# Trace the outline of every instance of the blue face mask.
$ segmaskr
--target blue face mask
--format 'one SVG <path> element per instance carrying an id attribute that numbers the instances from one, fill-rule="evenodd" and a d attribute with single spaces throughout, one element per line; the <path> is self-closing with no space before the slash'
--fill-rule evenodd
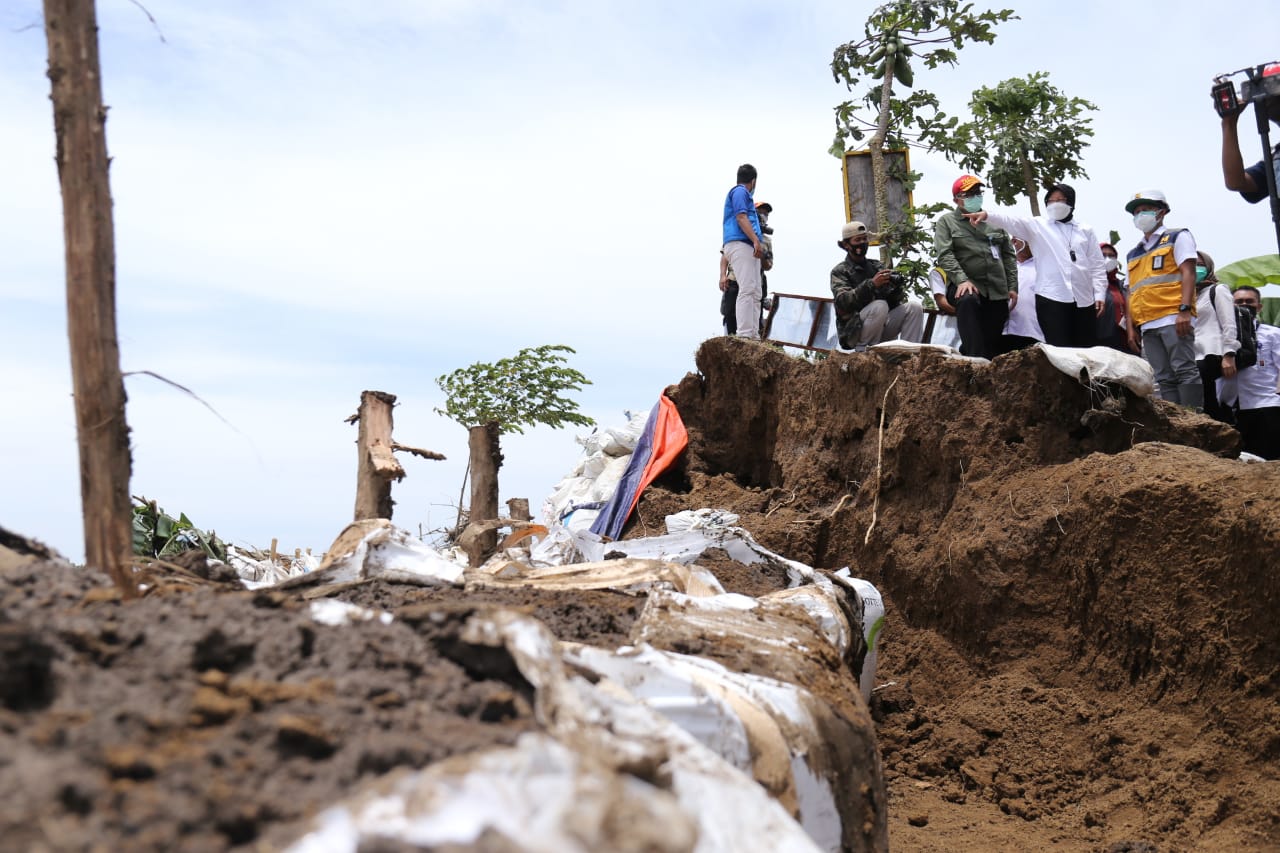
<path id="1" fill-rule="evenodd" d="M 965 197 L 963 201 L 963 207 L 966 213 L 975 213 L 981 211 L 983 203 L 983 198 L 981 194 Z"/>
<path id="2" fill-rule="evenodd" d="M 1201 265 L 1197 265 L 1196 270 L 1196 284 L 1201 283 L 1206 279 L 1208 271 L 1206 267 Z"/>

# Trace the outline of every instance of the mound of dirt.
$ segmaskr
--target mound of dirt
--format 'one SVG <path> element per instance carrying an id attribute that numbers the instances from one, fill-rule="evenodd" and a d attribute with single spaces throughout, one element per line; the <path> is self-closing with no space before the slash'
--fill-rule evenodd
<path id="1" fill-rule="evenodd" d="M 680 464 L 641 498 L 632 528 L 638 535 L 677 509 L 706 506 L 731 510 L 764 546 L 823 569 L 848 565 L 880 588 L 890 609 L 880 648 L 880 688 L 873 703 L 890 790 L 890 839 L 895 849 L 967 851 L 1013 849 L 1105 850 L 1114 845 L 1151 844 L 1157 849 L 1270 850 L 1280 846 L 1280 707 L 1280 630 L 1274 617 L 1280 598 L 1280 464 L 1235 462 L 1239 437 L 1218 423 L 1117 387 L 1088 387 L 1054 369 L 1039 349 L 1014 353 L 987 364 L 922 353 L 916 356 L 834 355 L 815 364 L 754 343 L 724 338 L 706 342 L 697 355 L 698 371 L 669 391 L 689 431 L 690 449 Z"/>
<path id="2" fill-rule="evenodd" d="M 880 587 L 889 612 L 879 643 L 879 683 L 871 704 L 882 762 L 849 729 L 832 741 L 827 759 L 865 774 L 878 809 L 883 804 L 875 771 L 883 765 L 892 849 L 914 851 L 1061 850 L 1065 851 L 1272 850 L 1280 848 L 1280 638 L 1274 614 L 1280 598 L 1280 463 L 1240 464 L 1237 434 L 1205 418 L 1107 386 L 1087 386 L 1053 369 L 1037 349 L 982 364 L 926 352 L 913 356 L 835 355 L 814 364 L 753 342 L 715 338 L 697 353 L 697 371 L 669 390 L 690 433 L 689 451 L 642 496 L 624 537 L 662 534 L 665 515 L 702 506 L 731 510 L 763 546 L 822 570 L 848 566 Z M 16 550 L 0 535 L 0 835 L 6 848 L 30 850 L 272 850 L 296 837 L 304 821 L 370 777 L 517 740 L 537 728 L 530 686 L 506 659 L 462 641 L 460 625 L 479 609 L 512 608 L 534 615 L 562 639 L 612 648 L 644 637 L 660 647 L 703 654 L 741 672 L 769 670 L 768 650 L 717 642 L 714 632 L 655 631 L 643 621 L 644 598 L 599 591 L 437 589 L 374 581 L 327 592 L 394 616 L 334 628 L 315 622 L 305 592 L 243 591 L 214 571 L 158 582 L 141 601 L 120 602 L 95 573 Z M 819 649 L 795 673 L 847 721 L 867 720 L 867 709 L 847 688 L 847 662 Z M 787 587 L 786 567 L 769 563 L 745 566 L 714 550 L 699 559 L 731 592 L 758 595 Z"/>

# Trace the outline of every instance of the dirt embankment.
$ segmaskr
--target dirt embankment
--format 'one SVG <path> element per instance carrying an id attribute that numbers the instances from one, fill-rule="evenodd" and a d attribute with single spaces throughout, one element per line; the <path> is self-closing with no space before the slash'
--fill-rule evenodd
<path id="1" fill-rule="evenodd" d="M 671 391 L 691 436 L 684 463 L 641 499 L 635 529 L 653 528 L 672 509 L 703 505 L 731 509 L 764 545 L 822 569 L 847 565 L 879 586 L 891 608 L 880 657 L 882 689 L 873 704 L 890 785 L 891 840 L 897 850 L 1098 849 L 1141 842 L 1162 850 L 1268 850 L 1280 847 L 1280 712 L 1275 699 L 1280 680 L 1280 463 L 1240 464 L 1236 433 L 1209 420 L 1117 388 L 1089 388 L 1053 369 L 1039 351 L 1022 351 L 983 365 L 928 353 L 898 361 L 873 355 L 835 356 L 815 364 L 755 344 L 717 338 L 698 351 L 698 371 Z"/>
<path id="2" fill-rule="evenodd" d="M 1273 850 L 1280 847 L 1280 630 L 1274 617 L 1280 597 L 1280 463 L 1246 465 L 1227 458 L 1239 449 L 1235 434 L 1199 417 L 1113 389 L 1087 387 L 1051 368 L 1038 352 L 1016 353 L 985 366 L 928 353 L 895 361 L 872 355 L 834 356 L 815 365 L 754 343 L 716 338 L 698 352 L 698 371 L 670 390 L 690 433 L 689 452 L 641 500 L 627 537 L 660 533 L 666 513 L 705 506 L 731 509 L 764 546 L 824 570 L 848 565 L 882 589 L 889 609 L 880 647 L 880 685 L 872 705 L 888 788 L 891 847 L 908 851 L 1064 850 L 1073 851 Z M 162 584 L 143 600 L 122 605 L 101 588 L 106 579 L 52 562 L 0 570 L 0 846 L 27 850 L 267 850 L 295 836 L 301 821 L 373 775 L 499 744 L 535 728 L 530 687 L 513 668 L 458 639 L 461 621 L 478 607 L 517 607 L 539 618 L 561 639 L 615 646 L 636 638 L 643 600 L 613 592 L 432 590 L 377 581 L 341 593 L 347 601 L 394 611 L 398 618 L 333 628 L 316 623 L 297 593 L 245 592 L 212 581 Z M 702 559 L 731 591 L 758 594 L 786 585 L 785 571 L 771 565 L 741 566 L 717 551 Z M 731 655 L 702 636 L 677 641 L 743 670 L 759 664 L 747 649 Z M 821 689 L 821 659 L 810 678 Z"/>

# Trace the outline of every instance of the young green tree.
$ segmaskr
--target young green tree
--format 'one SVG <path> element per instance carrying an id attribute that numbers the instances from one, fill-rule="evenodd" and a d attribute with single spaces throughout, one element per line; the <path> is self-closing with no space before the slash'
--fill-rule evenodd
<path id="1" fill-rule="evenodd" d="M 544 345 L 520 350 L 514 357 L 501 359 L 493 364 L 477 363 L 437 378 L 436 383 L 446 395 L 446 407 L 434 410 L 468 428 L 494 422 L 501 432 L 523 433 L 524 427 L 542 424 L 558 428 L 571 424 L 582 426 L 595 425 L 593 420 L 578 413 L 577 403 L 562 394 L 581 390 L 582 386 L 592 384 L 578 371 L 568 367 L 563 353 L 575 353 L 573 349 L 564 345 Z"/>
<path id="2" fill-rule="evenodd" d="M 1034 215 L 1039 215 L 1038 191 L 1041 185 L 1067 178 L 1088 177 L 1079 161 L 1092 133 L 1090 112 L 1097 110 L 1097 105 L 1077 97 L 1069 98 L 1049 82 L 1047 72 L 1036 72 L 1024 78 L 1009 78 L 992 87 L 983 87 L 974 91 L 969 105 L 975 120 L 962 132 L 969 137 L 983 140 L 985 145 L 973 147 L 961 164 L 971 171 L 982 172 L 990 162 L 987 181 L 998 203 L 1013 205 L 1018 194 L 1029 197 Z"/>
<path id="3" fill-rule="evenodd" d="M 841 157 L 849 140 L 860 142 L 870 133 L 867 143 L 872 163 L 876 215 L 883 262 L 890 264 L 892 257 L 910 254 L 930 240 L 922 221 L 949 205 L 941 204 L 909 209 L 903 222 L 889 222 L 887 195 L 889 173 L 884 155 L 885 149 L 912 146 L 939 151 L 953 161 L 969 156 L 975 142 L 958 119 L 943 112 L 935 95 L 920 88 L 903 97 L 902 90 L 913 88 L 915 67 L 933 68 L 956 64 L 958 51 L 970 42 L 993 43 L 995 25 L 1016 17 L 1011 10 L 973 12 L 973 4 L 952 0 L 894 0 L 875 9 L 864 25 L 864 38 L 836 47 L 831 65 L 834 78 L 852 91 L 863 84 L 868 86 L 860 100 L 847 100 L 835 107 L 836 135 L 830 152 Z M 915 278 L 928 264 L 918 259 L 902 265 Z M 898 176 L 910 191 L 920 174 L 912 172 Z"/>
<path id="4" fill-rule="evenodd" d="M 500 434 L 510 432 L 523 433 L 525 427 L 541 424 L 557 428 L 567 425 L 592 426 L 595 420 L 579 413 L 577 403 L 566 395 L 591 384 L 582 373 L 568 366 L 564 353 L 575 353 L 566 345 L 544 345 L 520 350 L 515 356 L 492 363 L 477 363 L 437 378 L 437 384 L 446 396 L 446 408 L 435 410 L 469 429 L 469 470 L 472 483 L 470 517 L 472 525 L 497 518 L 498 496 L 497 472 L 503 461 L 500 450 Z M 496 529 L 474 537 L 469 551 L 473 565 L 479 565 L 482 554 L 491 552 L 496 542 Z"/>

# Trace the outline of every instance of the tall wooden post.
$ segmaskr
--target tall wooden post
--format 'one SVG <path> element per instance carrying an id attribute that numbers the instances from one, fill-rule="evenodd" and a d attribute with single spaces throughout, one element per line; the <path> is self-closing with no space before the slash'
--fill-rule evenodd
<path id="1" fill-rule="evenodd" d="M 469 428 L 469 454 L 471 470 L 471 498 L 469 524 L 474 525 L 498 518 L 498 471 L 502 463 L 499 440 L 500 430 L 496 421 Z M 477 566 L 497 548 L 497 530 L 488 530 L 477 537 L 474 551 L 468 549 L 472 565 Z"/>
<path id="2" fill-rule="evenodd" d="M 106 571 L 126 597 L 138 593 L 131 564 L 130 456 L 123 379 L 120 371 L 115 306 L 114 237 L 105 132 L 106 110 L 103 104 L 94 0 L 43 0 L 56 138 L 56 158 L 63 202 L 68 322 L 79 454 L 86 563 Z"/>
<path id="3" fill-rule="evenodd" d="M 354 520 L 358 521 L 371 518 L 391 519 L 394 502 L 391 497 L 391 482 L 403 479 L 405 472 L 393 454 L 393 411 L 396 395 L 378 391 L 364 391 L 361 396 L 361 403 L 358 415 L 358 475 Z"/>

